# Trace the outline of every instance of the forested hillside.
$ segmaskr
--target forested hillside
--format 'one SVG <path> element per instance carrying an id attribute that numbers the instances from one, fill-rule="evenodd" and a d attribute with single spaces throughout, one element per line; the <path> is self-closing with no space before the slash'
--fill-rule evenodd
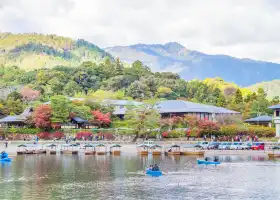
<path id="1" fill-rule="evenodd" d="M 86 41 L 81 39 L 75 40 L 65 37 L 58 36 L 54 35 L 32 34 L 22 34 L 0 33 L 0 65 L 12 66 L 15 65 L 22 69 L 30 70 L 34 69 L 45 68 L 50 68 L 58 65 L 73 66 L 80 65 L 82 62 L 90 60 L 92 61 L 99 62 L 103 60 L 107 55 L 109 58 L 113 58 L 109 54 L 95 45 Z"/>
<path id="2" fill-rule="evenodd" d="M 272 112 L 266 107 L 273 104 L 279 103 L 279 96 L 272 99 L 272 101 L 267 100 L 264 90 L 259 89 L 255 94 L 245 89 L 239 88 L 236 84 L 226 82 L 220 78 L 209 78 L 203 81 L 194 80 L 188 82 L 180 78 L 180 75 L 169 72 L 154 73 L 140 61 L 136 61 L 132 63 L 131 67 L 125 68 L 120 60 L 112 61 L 107 57 L 103 62 L 98 63 L 92 62 L 86 62 L 75 67 L 57 66 L 50 69 L 39 69 L 30 71 L 26 71 L 17 67 L 0 67 L 0 85 L 3 89 L 8 86 L 16 86 L 21 85 L 25 87 L 8 95 L 7 99 L 2 101 L 0 109 L 7 114 L 13 113 L 16 114 L 20 113 L 27 104 L 36 100 L 42 102 L 49 101 L 52 96 L 59 95 L 63 95 L 72 97 L 97 98 L 104 96 L 101 98 L 122 99 L 135 99 L 140 101 L 154 98 L 161 99 L 181 99 L 224 107 L 234 110 L 242 112 L 244 118 L 265 114 Z"/>

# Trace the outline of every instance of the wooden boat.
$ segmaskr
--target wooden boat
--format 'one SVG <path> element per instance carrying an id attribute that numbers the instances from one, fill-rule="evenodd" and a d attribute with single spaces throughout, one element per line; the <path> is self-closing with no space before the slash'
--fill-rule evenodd
<path id="1" fill-rule="evenodd" d="M 272 153 L 268 153 L 268 157 L 271 158 L 280 158 L 280 153 L 279 152 L 275 153 L 275 150 L 280 150 L 280 147 L 279 146 L 275 146 L 273 147 L 272 148 L 273 152 Z"/>
<path id="2" fill-rule="evenodd" d="M 150 146 L 149 149 L 149 153 L 150 153 L 154 156 L 158 156 L 162 154 L 162 146 L 155 144 L 154 144 Z"/>
<path id="3" fill-rule="evenodd" d="M 168 147 L 165 148 L 165 155 L 181 155 L 180 148 L 180 146 L 175 144 L 173 145 L 172 145 Z"/>
<path id="4" fill-rule="evenodd" d="M 192 144 L 185 144 L 187 145 L 183 145 L 181 149 L 181 155 L 193 155 L 204 156 L 205 152 L 200 150 L 201 149 L 197 150 L 196 145 Z"/>
<path id="5" fill-rule="evenodd" d="M 112 155 L 119 156 L 121 153 L 121 149 L 120 151 L 121 145 L 117 144 L 113 144 L 110 148 L 110 154 Z"/>
<path id="6" fill-rule="evenodd" d="M 95 155 L 96 153 L 95 149 L 95 145 L 91 144 L 87 144 L 84 146 L 85 152 L 84 150 L 85 155 Z"/>
<path id="7" fill-rule="evenodd" d="M 107 153 L 106 150 L 106 146 L 103 144 L 96 144 L 95 146 L 96 150 L 96 154 L 99 155 L 105 155 Z"/>
<path id="8" fill-rule="evenodd" d="M 268 157 L 271 158 L 280 158 L 280 153 L 268 153 Z"/>
<path id="9" fill-rule="evenodd" d="M 140 155 L 144 155 L 144 156 L 148 155 L 149 152 L 148 151 L 149 145 L 143 144 L 139 144 L 141 145 L 137 145 L 137 151 Z"/>
<path id="10" fill-rule="evenodd" d="M 46 150 L 47 154 L 52 154 L 53 155 L 57 153 L 56 149 L 57 145 L 55 144 L 50 144 L 46 146 L 47 149 Z"/>
<path id="11" fill-rule="evenodd" d="M 63 146 L 62 144 L 61 153 L 62 154 L 78 154 L 78 150 L 74 147 L 80 146 L 76 144 L 64 144 Z"/>
<path id="12" fill-rule="evenodd" d="M 19 145 L 17 151 L 16 150 L 17 154 L 17 155 L 21 155 L 26 153 L 26 152 L 25 148 L 28 147 L 24 144 L 20 144 L 22 145 Z"/>

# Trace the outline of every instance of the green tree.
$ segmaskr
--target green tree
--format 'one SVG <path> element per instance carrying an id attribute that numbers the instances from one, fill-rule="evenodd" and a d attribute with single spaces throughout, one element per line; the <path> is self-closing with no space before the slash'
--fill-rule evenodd
<path id="1" fill-rule="evenodd" d="M 152 97 L 152 93 L 150 92 L 149 87 L 145 84 L 139 81 L 136 81 L 132 83 L 127 90 L 126 95 L 130 96 L 135 99 L 147 99 Z"/>
<path id="2" fill-rule="evenodd" d="M 10 93 L 9 93 L 7 97 L 7 99 L 10 99 L 16 101 L 16 100 L 20 100 L 21 101 L 22 100 L 22 96 L 19 92 L 15 91 L 14 91 Z"/>
<path id="3" fill-rule="evenodd" d="M 6 102 L 6 104 L 4 106 L 3 110 L 5 114 L 10 115 L 17 115 L 22 113 L 23 111 L 23 107 L 24 109 L 22 101 L 20 99 L 14 100 L 13 98 L 9 98 Z"/>
<path id="4" fill-rule="evenodd" d="M 58 77 L 55 77 L 51 79 L 48 83 L 50 88 L 52 92 L 53 93 L 51 94 L 58 95 L 63 93 L 63 89 L 65 85 L 64 84 Z"/>
<path id="5" fill-rule="evenodd" d="M 235 93 L 234 99 L 234 103 L 237 104 L 239 104 L 243 102 L 243 99 L 241 90 L 238 88 Z"/>
<path id="6" fill-rule="evenodd" d="M 151 133 L 153 129 L 159 128 L 160 126 L 160 115 L 156 109 L 155 108 L 155 100 L 151 100 L 137 108 L 133 107 L 130 107 L 127 111 L 125 115 L 125 119 L 123 120 L 115 121 L 114 126 L 117 128 L 121 127 L 125 127 L 133 130 L 128 133 L 133 134 L 135 135 L 135 136 L 131 142 L 135 142 L 140 135 L 147 135 Z"/>
<path id="7" fill-rule="evenodd" d="M 72 97 L 77 93 L 81 92 L 82 90 L 82 89 L 76 82 L 71 80 L 72 81 L 70 81 L 64 86 L 63 93 L 64 95 Z"/>
<path id="8" fill-rule="evenodd" d="M 271 105 L 275 105 L 279 104 L 280 101 L 279 96 L 274 96 L 272 100 L 271 101 Z"/>
<path id="9" fill-rule="evenodd" d="M 117 58 L 114 64 L 114 76 L 121 75 L 125 74 L 124 73 L 124 67 L 119 58 Z"/>
<path id="10" fill-rule="evenodd" d="M 67 97 L 60 95 L 55 96 L 51 97 L 51 101 L 52 113 L 51 121 L 54 123 L 61 123 L 68 122 L 69 120 L 69 101 Z"/>

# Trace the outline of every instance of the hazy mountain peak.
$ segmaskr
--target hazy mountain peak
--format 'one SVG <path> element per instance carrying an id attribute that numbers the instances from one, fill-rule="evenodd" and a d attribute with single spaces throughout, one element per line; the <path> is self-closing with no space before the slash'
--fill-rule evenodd
<path id="1" fill-rule="evenodd" d="M 130 63 L 136 60 L 140 60 L 154 71 L 170 71 L 179 73 L 181 77 L 187 80 L 196 79 L 203 79 L 211 77 L 220 77 L 229 82 L 234 82 L 239 85 L 246 86 L 259 82 L 272 80 L 280 78 L 280 64 L 273 63 L 248 59 L 240 59 L 225 55 L 211 55 L 192 50 L 189 50 L 179 43 L 177 42 L 170 42 L 165 44 L 138 44 L 124 47 L 118 46 L 118 48 L 111 47 L 106 49 L 110 54 Z"/>

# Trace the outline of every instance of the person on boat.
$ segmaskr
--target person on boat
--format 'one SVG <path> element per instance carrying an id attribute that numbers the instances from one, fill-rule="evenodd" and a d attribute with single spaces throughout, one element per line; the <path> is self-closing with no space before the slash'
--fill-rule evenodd
<path id="1" fill-rule="evenodd" d="M 219 160 L 217 156 L 214 157 L 214 162 L 218 162 Z"/>
<path id="2" fill-rule="evenodd" d="M 153 165 L 150 165 L 148 169 L 148 170 L 152 170 L 153 169 Z"/>
<path id="3" fill-rule="evenodd" d="M 155 171 L 159 171 L 159 168 L 157 164 L 154 165 L 152 170 Z"/>
<path id="4" fill-rule="evenodd" d="M 1 159 L 8 158 L 8 154 L 4 151 L 2 151 L 1 154 Z"/>
<path id="5" fill-rule="evenodd" d="M 209 160 L 208 157 L 205 157 L 205 161 L 208 161 Z"/>

